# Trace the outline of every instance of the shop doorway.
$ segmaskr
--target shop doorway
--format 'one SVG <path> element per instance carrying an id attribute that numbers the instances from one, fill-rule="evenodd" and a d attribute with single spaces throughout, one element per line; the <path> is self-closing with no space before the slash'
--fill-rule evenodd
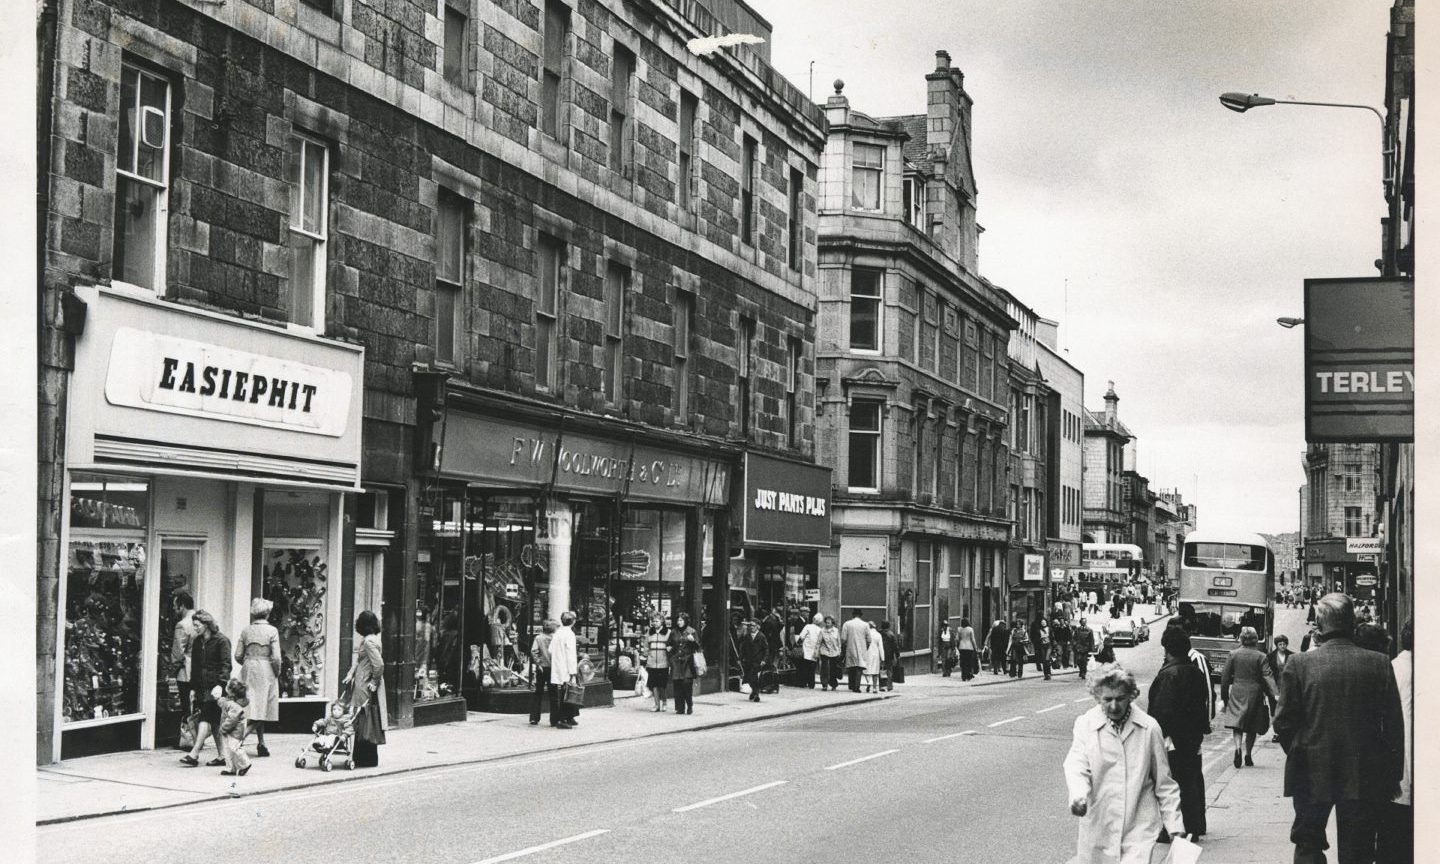
<path id="1" fill-rule="evenodd" d="M 175 629 L 179 619 L 173 600 L 182 592 L 195 599 L 204 558 L 204 540 L 171 538 L 162 536 L 160 540 L 160 583 L 155 602 L 158 606 L 158 621 L 155 693 L 154 744 L 158 749 L 177 745 L 181 724 L 191 707 L 189 683 L 178 678 L 188 678 L 189 662 L 186 650 L 176 648 Z"/>

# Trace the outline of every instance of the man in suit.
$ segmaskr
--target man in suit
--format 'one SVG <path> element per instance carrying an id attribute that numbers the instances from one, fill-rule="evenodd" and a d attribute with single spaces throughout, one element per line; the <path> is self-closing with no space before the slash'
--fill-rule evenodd
<path id="1" fill-rule="evenodd" d="M 769 654 L 770 643 L 761 632 L 761 625 L 752 619 L 744 623 L 738 646 L 738 656 L 742 671 L 742 683 L 750 685 L 749 701 L 760 702 L 760 676 L 761 670 Z"/>
<path id="2" fill-rule="evenodd" d="M 1160 640 L 1165 653 L 1165 662 L 1151 683 L 1146 710 L 1159 724 L 1166 740 L 1170 770 L 1180 789 L 1181 809 L 1185 832 L 1195 839 L 1205 834 L 1207 829 L 1205 814 L 1206 802 L 1202 760 L 1200 750 L 1204 736 L 1210 732 L 1209 697 L 1210 683 L 1207 675 L 1190 661 L 1191 641 L 1183 627 L 1167 627 Z"/>
<path id="3" fill-rule="evenodd" d="M 1320 648 L 1289 657 L 1280 679 L 1279 712 L 1273 723 L 1287 757 L 1283 794 L 1291 798 L 1295 814 L 1291 832 L 1295 864 L 1325 864 L 1326 827 L 1332 808 L 1337 813 L 1338 864 L 1369 864 L 1374 858 L 1382 809 L 1398 793 L 1404 765 L 1404 733 L 1402 707 L 1393 669 L 1384 655 L 1354 645 L 1355 614 L 1352 600 L 1343 593 L 1330 593 L 1316 603 L 1316 622 Z"/>

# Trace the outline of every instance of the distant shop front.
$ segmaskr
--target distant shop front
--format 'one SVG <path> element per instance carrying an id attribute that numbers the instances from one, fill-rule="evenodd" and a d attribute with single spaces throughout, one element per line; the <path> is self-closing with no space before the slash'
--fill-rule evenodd
<path id="1" fill-rule="evenodd" d="M 728 529 L 730 463 L 686 443 L 623 424 L 523 409 L 500 398 L 450 391 L 433 465 L 419 482 L 414 587 L 416 627 L 411 653 L 415 723 L 451 720 L 457 710 L 528 711 L 529 645 L 546 621 L 573 610 L 589 704 L 609 704 L 616 689 L 632 689 L 643 629 L 654 614 L 670 620 L 684 611 L 700 632 L 707 657 L 717 662 L 723 647 L 726 560 L 716 538 Z"/>

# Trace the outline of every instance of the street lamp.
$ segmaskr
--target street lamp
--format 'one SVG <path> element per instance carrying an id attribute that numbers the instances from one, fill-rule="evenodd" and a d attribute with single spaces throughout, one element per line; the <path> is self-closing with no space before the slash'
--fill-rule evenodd
<path id="1" fill-rule="evenodd" d="M 1280 104 L 1358 109 L 1369 111 L 1375 115 L 1381 124 L 1382 142 L 1382 153 L 1384 165 L 1383 183 L 1387 200 L 1390 196 L 1393 179 L 1391 173 L 1391 157 L 1394 151 L 1389 147 L 1389 139 L 1384 115 L 1375 107 L 1361 104 L 1287 100 L 1238 92 L 1227 92 L 1220 95 L 1219 100 L 1224 107 L 1238 113 L 1243 113 L 1253 108 Z"/>
<path id="2" fill-rule="evenodd" d="M 1304 318 L 1286 317 L 1281 317 L 1276 319 L 1277 324 L 1287 329 L 1290 329 L 1304 323 Z"/>

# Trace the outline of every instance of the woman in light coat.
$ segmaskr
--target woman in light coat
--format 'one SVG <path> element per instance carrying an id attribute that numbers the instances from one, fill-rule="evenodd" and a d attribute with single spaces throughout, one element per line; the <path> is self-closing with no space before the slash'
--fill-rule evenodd
<path id="1" fill-rule="evenodd" d="M 277 629 L 267 621 L 274 604 L 270 601 L 258 597 L 251 600 L 251 623 L 241 630 L 235 642 L 234 658 L 241 666 L 241 678 L 246 686 L 248 702 L 246 735 L 253 729 L 257 738 L 257 757 L 266 757 L 270 755 L 265 743 L 265 724 L 279 721 L 279 688 L 278 679 L 282 666 L 281 647 Z"/>
<path id="2" fill-rule="evenodd" d="M 812 621 L 806 624 L 799 634 L 799 640 L 802 654 L 798 669 L 799 681 L 802 686 L 813 689 L 815 685 L 816 670 L 819 658 L 818 651 L 820 637 L 823 631 L 824 616 L 817 612 L 813 617 Z"/>
<path id="3" fill-rule="evenodd" d="M 385 743 L 386 702 L 383 676 L 384 664 L 380 634 L 381 629 L 377 616 L 371 610 L 364 610 L 356 617 L 355 632 L 360 638 L 355 640 L 352 666 L 344 681 L 351 686 L 350 707 L 351 713 L 363 711 L 355 720 L 354 764 L 358 767 L 373 767 L 378 765 L 378 746 Z"/>
<path id="4" fill-rule="evenodd" d="M 1257 735 L 1264 735 L 1269 730 L 1269 715 L 1266 698 L 1278 699 L 1278 689 L 1262 652 L 1256 647 L 1259 640 L 1257 630 L 1248 626 L 1242 628 L 1239 636 L 1241 645 L 1230 653 L 1220 677 L 1221 698 L 1226 704 L 1219 723 L 1232 730 L 1234 750 L 1233 763 L 1237 769 L 1242 767 L 1242 738 L 1244 743 L 1243 766 L 1253 766 L 1252 752 Z"/>
<path id="5" fill-rule="evenodd" d="M 1072 732 L 1072 744 L 1063 764 L 1072 814 L 1081 818 L 1077 842 L 1077 856 L 1071 864 L 1148 864 L 1162 827 L 1173 836 L 1184 836 L 1178 786 L 1170 774 L 1163 733 L 1155 720 L 1132 703 L 1139 691 L 1133 674 L 1119 666 L 1098 667 L 1089 679 L 1089 691 L 1098 704 L 1075 720 Z"/>
<path id="6" fill-rule="evenodd" d="M 872 621 L 869 625 L 869 639 L 864 658 L 864 673 L 866 693 L 878 690 L 880 683 L 880 671 L 886 660 L 882 637 Z"/>

